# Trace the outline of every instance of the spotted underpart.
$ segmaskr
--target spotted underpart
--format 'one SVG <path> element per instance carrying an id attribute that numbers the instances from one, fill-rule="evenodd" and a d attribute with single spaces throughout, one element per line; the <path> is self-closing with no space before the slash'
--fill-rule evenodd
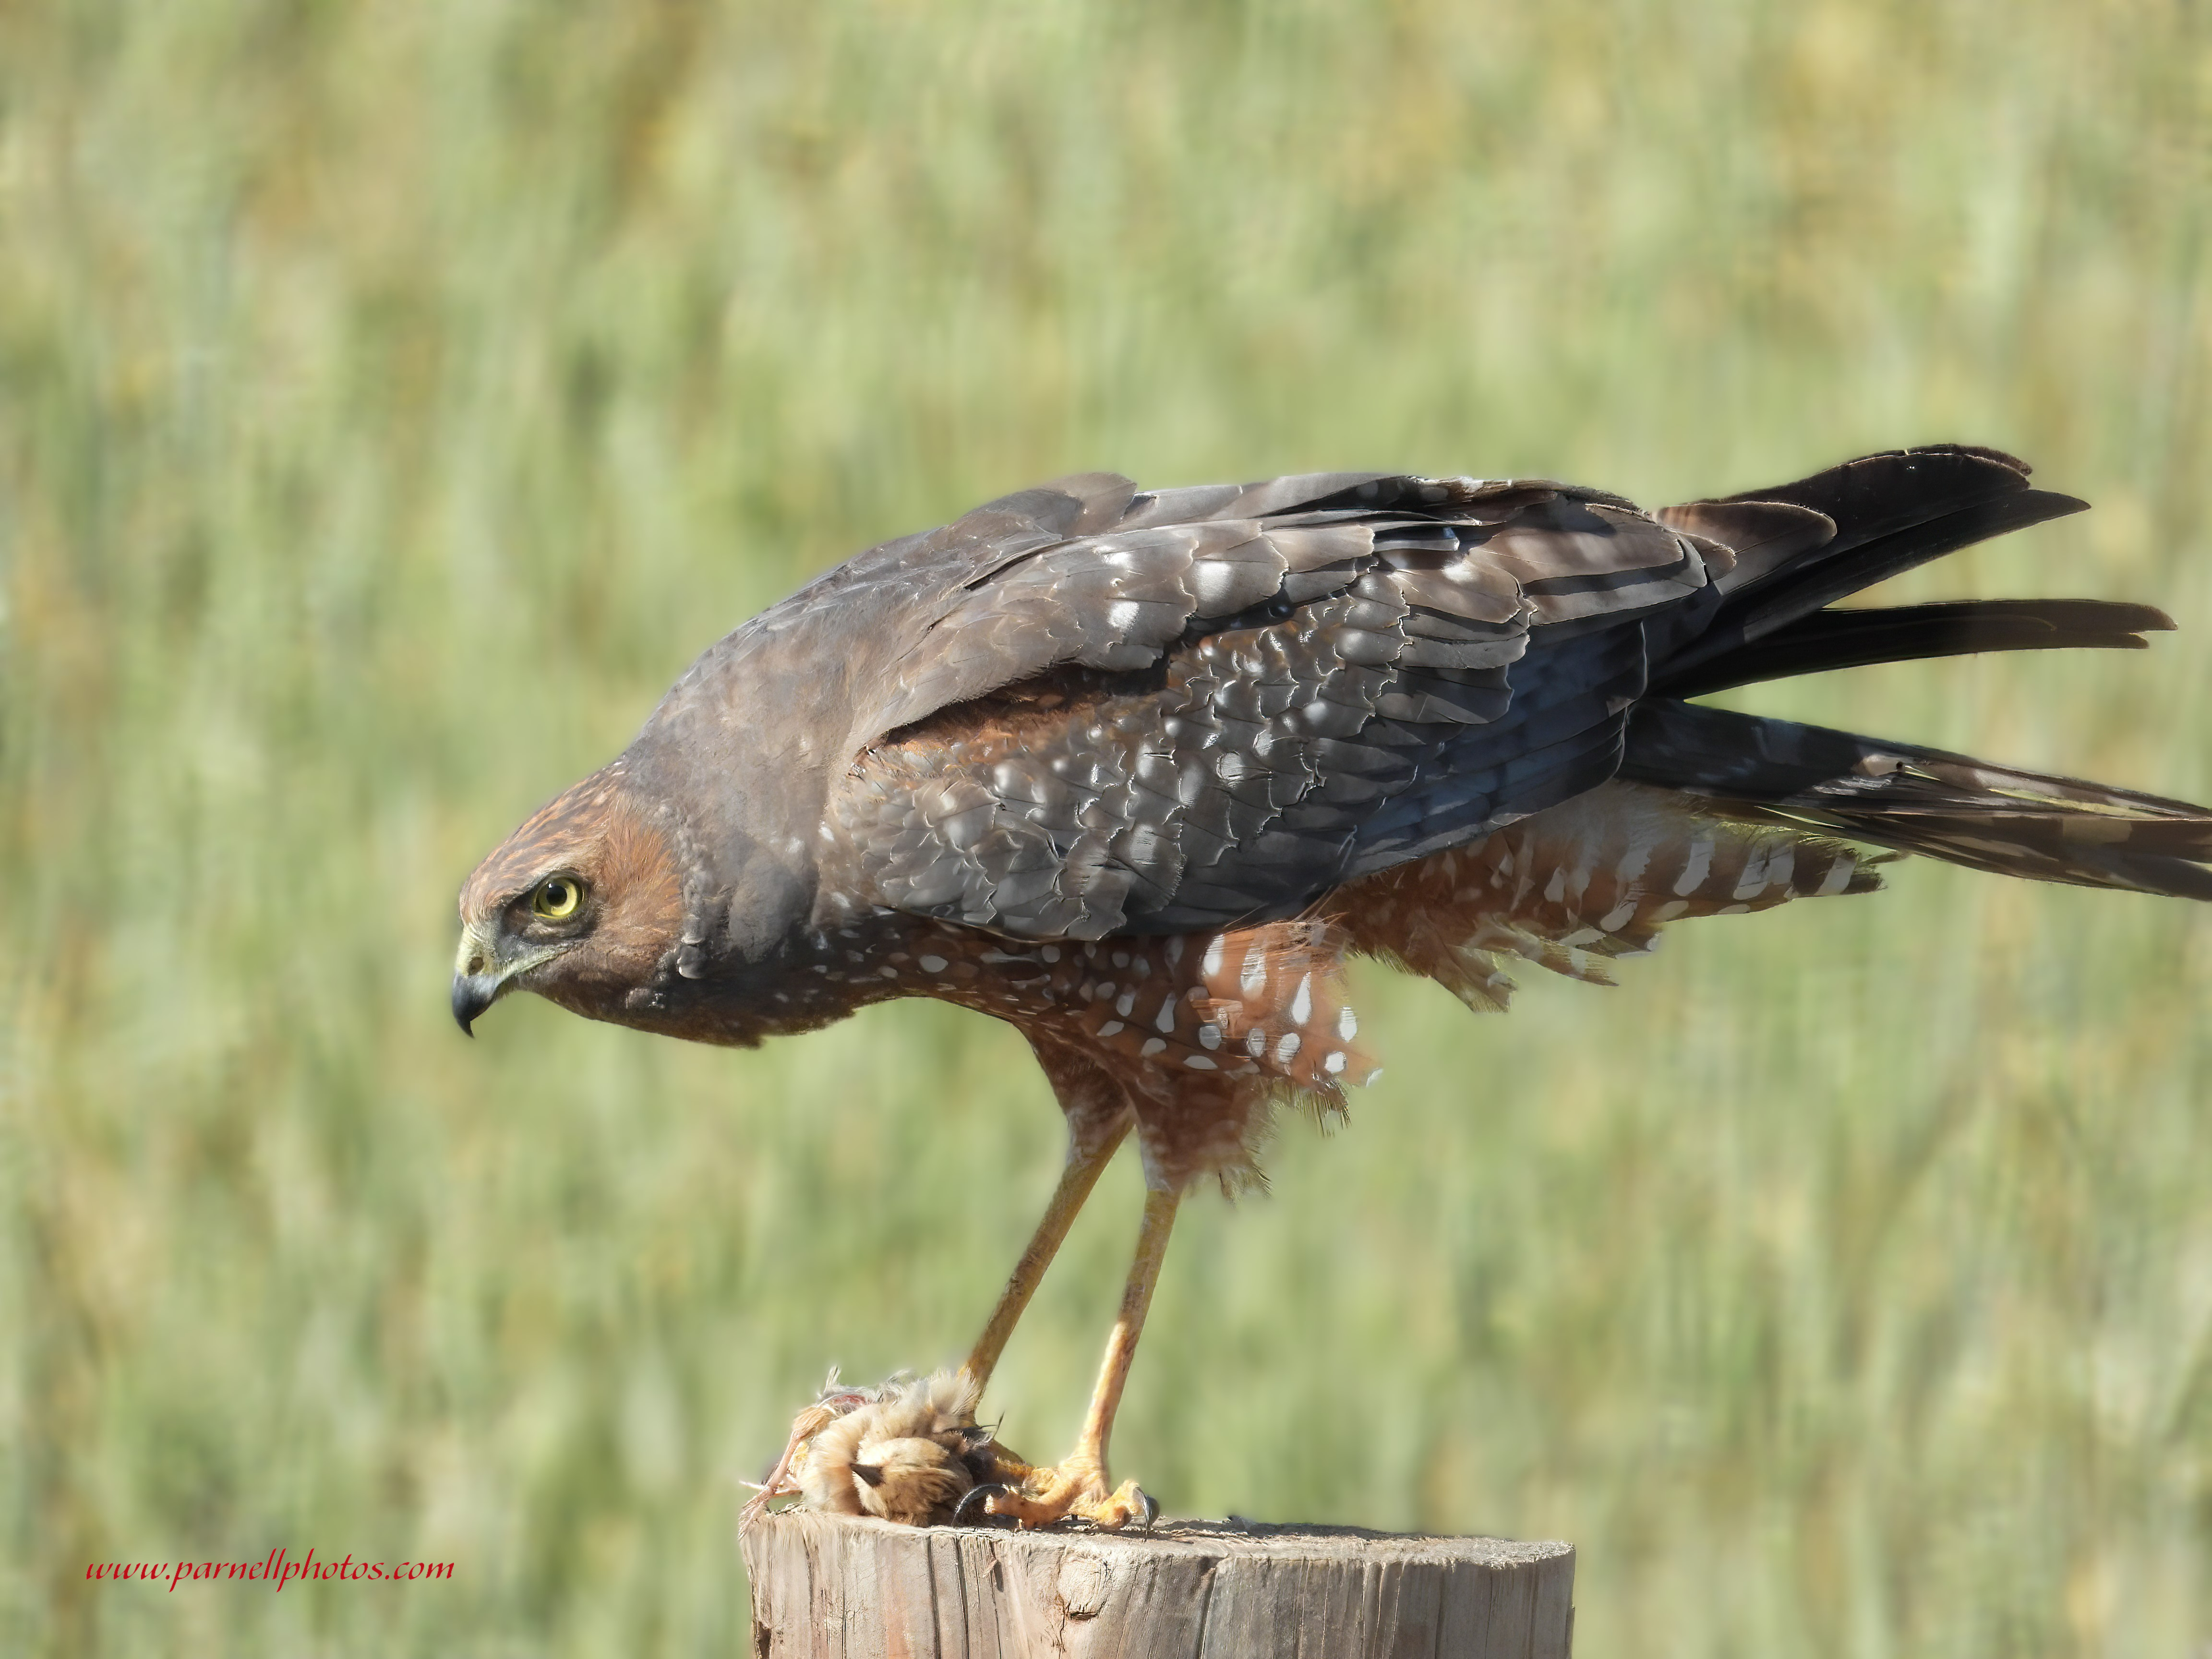
<path id="1" fill-rule="evenodd" d="M 1616 782 L 1455 848 L 1357 883 L 1340 896 L 1355 948 L 1437 981 L 1474 1008 L 1504 1009 L 1512 988 L 1501 960 L 1517 957 L 1587 981 L 1611 983 L 1610 961 L 1651 950 L 1661 926 L 1674 920 L 1761 911 L 1795 898 L 1867 892 L 1880 887 L 1880 877 L 1860 849 L 1820 836 L 1717 818 L 1670 793 Z"/>
<path id="2" fill-rule="evenodd" d="M 1312 918 L 1209 934 L 1030 945 L 962 927 L 927 927 L 908 933 L 901 948 L 868 953 L 879 994 L 926 994 L 1006 1019 L 1037 1043 L 1081 1056 L 1131 1096 L 1149 1166 L 1178 1187 L 1201 1174 L 1226 1171 L 1232 1185 L 1248 1178 L 1274 1102 L 1296 1094 L 1323 1111 L 1342 1111 L 1344 1085 L 1368 1083 L 1380 1070 L 1358 1042 L 1358 1018 L 1346 998 L 1342 969 L 1352 940 L 1337 925 Z"/>
<path id="3" fill-rule="evenodd" d="M 1668 921 L 1766 909 L 1794 898 L 1869 892 L 1880 880 L 1862 851 L 1819 835 L 1718 818 L 1673 793 L 1616 782 L 1473 841 L 1339 889 L 1316 916 L 1205 933 L 1038 943 L 881 911 L 824 938 L 824 957 L 811 972 L 826 996 L 846 1002 L 919 994 L 1005 1018 L 1036 1045 L 1080 1138 L 1133 1116 L 1152 1178 L 1179 1187 L 1210 1173 L 1232 1187 L 1249 1182 L 1276 1104 L 1293 1096 L 1330 1115 L 1345 1110 L 1344 1088 L 1376 1075 L 1345 988 L 1346 958 L 1362 952 L 1436 980 L 1475 1008 L 1503 1008 L 1512 987 L 1501 963 L 1522 959 L 1589 981 L 1610 982 L 1610 962 L 1648 951 Z"/>

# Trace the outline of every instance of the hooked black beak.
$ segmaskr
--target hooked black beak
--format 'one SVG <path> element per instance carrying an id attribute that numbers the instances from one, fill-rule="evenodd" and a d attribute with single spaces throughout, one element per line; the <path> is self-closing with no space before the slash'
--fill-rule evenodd
<path id="1" fill-rule="evenodd" d="M 471 1023 L 491 1006 L 499 991 L 499 981 L 489 974 L 457 974 L 452 981 L 451 1006 L 454 1019 L 465 1035 L 472 1036 Z"/>

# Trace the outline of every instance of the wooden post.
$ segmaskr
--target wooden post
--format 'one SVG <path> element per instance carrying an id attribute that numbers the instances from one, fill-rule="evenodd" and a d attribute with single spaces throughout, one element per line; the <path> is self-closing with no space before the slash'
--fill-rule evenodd
<path id="1" fill-rule="evenodd" d="M 1565 1543 L 1378 1534 L 1350 1528 L 1194 1522 L 1162 1522 L 1150 1535 L 1073 1530 L 1021 1533 L 979 1528 L 921 1528 L 797 1510 L 763 1516 L 741 1539 L 753 1596 L 752 1659 L 996 1659 L 1125 1656 L 1142 1659 L 1272 1659 L 1273 1655 L 1416 1656 L 1429 1659 L 1567 1659 L 1571 1642 L 1573 1550 Z"/>

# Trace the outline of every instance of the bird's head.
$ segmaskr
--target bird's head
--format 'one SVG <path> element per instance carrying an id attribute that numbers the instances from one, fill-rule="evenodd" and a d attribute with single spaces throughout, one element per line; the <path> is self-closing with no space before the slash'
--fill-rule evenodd
<path id="1" fill-rule="evenodd" d="M 619 762 L 571 787 L 530 817 L 479 866 L 459 892 L 462 933 L 452 988 L 452 1012 L 465 1032 L 500 997 L 514 988 L 532 990 L 589 1018 L 621 1020 L 631 993 L 652 983 L 683 933 L 683 887 L 663 815 L 648 810 L 627 787 Z"/>

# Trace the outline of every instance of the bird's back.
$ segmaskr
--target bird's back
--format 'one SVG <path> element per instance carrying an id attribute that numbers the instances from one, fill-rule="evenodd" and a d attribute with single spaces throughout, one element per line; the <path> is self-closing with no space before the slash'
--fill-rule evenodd
<path id="1" fill-rule="evenodd" d="M 1543 481 L 1439 480 L 1352 474 L 1139 495 L 1122 481 L 1079 480 L 1058 513 L 1041 515 L 1032 490 L 890 555 L 879 550 L 793 598 L 787 626 L 851 602 L 860 585 L 894 584 L 902 597 L 895 649 L 880 651 L 877 678 L 855 690 L 854 764 L 830 792 L 830 884 L 887 907 L 1035 939 L 1176 933 L 1297 912 L 1336 884 L 1456 842 L 1601 783 L 1618 767 L 1626 718 L 1650 675 L 1639 619 L 1694 597 L 1731 562 L 1721 544 L 1662 525 L 1617 497 Z M 1108 527 L 1086 535 L 1055 532 L 1103 519 Z"/>

